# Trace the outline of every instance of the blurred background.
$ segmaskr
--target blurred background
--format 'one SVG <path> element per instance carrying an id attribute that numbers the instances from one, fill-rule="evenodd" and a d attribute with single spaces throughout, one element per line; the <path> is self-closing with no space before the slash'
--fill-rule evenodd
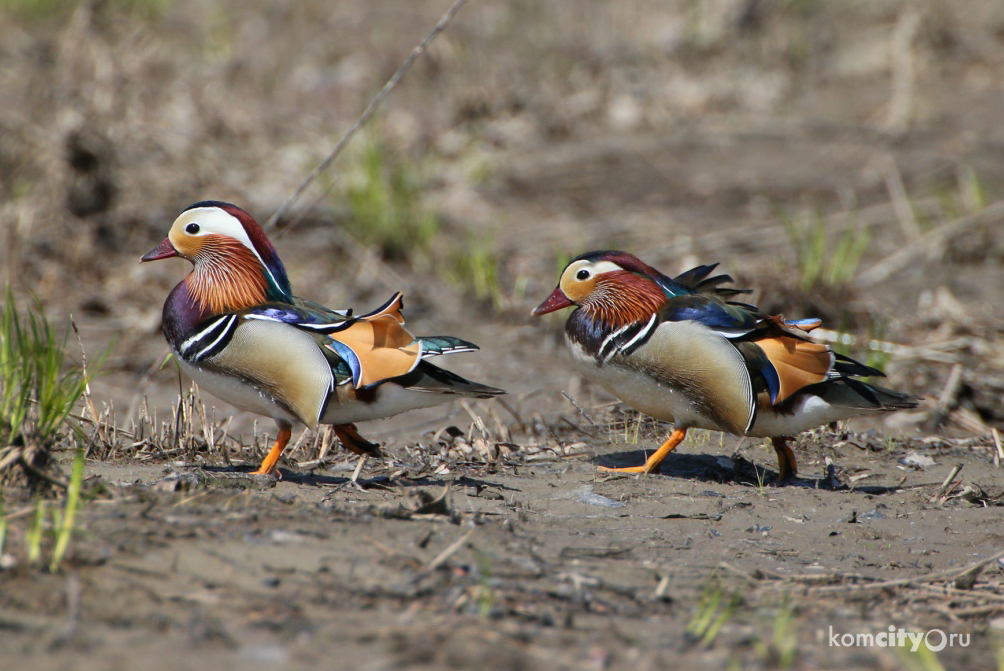
<path id="1" fill-rule="evenodd" d="M 344 153 L 269 232 L 299 295 L 336 307 L 372 308 L 402 288 L 410 327 L 418 334 L 449 333 L 476 341 L 484 351 L 449 362 L 456 371 L 511 390 L 513 407 L 570 409 L 557 390 L 566 389 L 586 405 L 610 399 L 576 378 L 560 340 L 564 314 L 537 321 L 528 312 L 550 292 L 569 257 L 595 248 L 623 248 L 670 274 L 717 260 L 764 309 L 794 317 L 820 316 L 844 350 L 886 370 L 893 386 L 927 397 L 921 411 L 893 417 L 899 428 L 976 435 L 1004 425 L 1004 319 L 1004 4 L 994 0 L 659 0 L 473 3 L 465 6 Z M 4 277 L 20 297 L 34 296 L 53 318 L 72 314 L 89 353 L 112 346 L 93 396 L 126 421 L 143 398 L 169 412 L 179 384 L 173 370 L 156 371 L 167 351 L 159 329 L 163 299 L 189 269 L 182 260 L 140 265 L 137 259 L 160 241 L 180 209 L 203 198 L 232 201 L 266 222 L 325 156 L 450 3 L 441 0 L 302 2 L 171 0 L 4 0 L 0 6 L 0 215 Z"/>

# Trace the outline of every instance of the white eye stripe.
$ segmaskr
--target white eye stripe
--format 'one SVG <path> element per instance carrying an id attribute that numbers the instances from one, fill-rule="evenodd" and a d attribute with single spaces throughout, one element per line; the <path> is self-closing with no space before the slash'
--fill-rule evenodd
<path id="1" fill-rule="evenodd" d="M 591 261 L 583 259 L 573 263 L 567 268 L 566 272 L 569 276 L 579 280 L 584 280 L 609 272 L 623 270 L 623 268 L 614 262 L 604 260 L 596 261 Z M 583 270 L 589 274 L 588 277 L 580 278 L 579 275 Z"/>
<path id="2" fill-rule="evenodd" d="M 185 230 L 193 224 L 199 226 L 199 234 L 210 234 L 214 233 L 229 236 L 238 240 L 260 258 L 254 246 L 239 219 L 227 212 L 217 207 L 204 207 L 188 210 L 183 214 L 192 220 L 186 225 Z"/>

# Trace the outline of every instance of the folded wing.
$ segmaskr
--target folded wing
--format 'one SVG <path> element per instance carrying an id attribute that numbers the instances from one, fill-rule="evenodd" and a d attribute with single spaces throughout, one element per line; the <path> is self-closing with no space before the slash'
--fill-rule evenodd
<path id="1" fill-rule="evenodd" d="M 715 265 L 697 267 L 671 280 L 662 277 L 664 287 L 672 285 L 677 291 L 667 291 L 669 297 L 659 316 L 660 321 L 692 321 L 702 324 L 730 341 L 741 354 L 755 386 L 768 391 L 772 405 L 780 404 L 804 388 L 830 379 L 858 375 L 868 376 L 881 375 L 880 371 L 838 354 L 825 345 L 811 341 L 807 333 L 820 325 L 819 319 L 784 320 L 781 316 L 766 316 L 754 306 L 727 299 L 739 292 L 718 286 L 732 280 L 726 275 L 710 276 Z"/>

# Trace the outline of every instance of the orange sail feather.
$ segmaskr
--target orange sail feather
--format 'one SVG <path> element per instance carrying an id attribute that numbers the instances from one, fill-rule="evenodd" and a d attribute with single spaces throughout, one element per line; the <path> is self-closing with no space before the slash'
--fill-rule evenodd
<path id="1" fill-rule="evenodd" d="M 755 343 L 762 349 L 777 373 L 780 385 L 780 389 L 774 404 L 779 404 L 804 387 L 821 382 L 826 379 L 833 362 L 833 355 L 827 346 L 788 336 L 762 338 Z"/>

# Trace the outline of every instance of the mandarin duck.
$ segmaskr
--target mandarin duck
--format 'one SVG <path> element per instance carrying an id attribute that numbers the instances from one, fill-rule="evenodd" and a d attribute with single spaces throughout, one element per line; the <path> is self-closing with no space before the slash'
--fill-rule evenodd
<path id="1" fill-rule="evenodd" d="M 163 332 L 182 370 L 207 391 L 238 408 L 273 418 L 279 429 L 276 442 L 254 475 L 276 474 L 276 465 L 297 421 L 313 429 L 319 424 L 331 424 L 344 447 L 358 454 L 379 455 L 378 446 L 360 437 L 353 422 L 393 416 L 408 410 L 433 406 L 458 397 L 490 398 L 504 391 L 467 380 L 427 361 L 434 356 L 478 350 L 476 345 L 451 336 L 415 337 L 404 326 L 401 292 L 395 293 L 382 307 L 366 315 L 352 316 L 351 310 L 336 311 L 293 295 L 284 266 L 260 225 L 245 210 L 226 202 L 208 201 L 192 204 L 177 217 L 164 241 L 141 258 L 142 262 L 182 256 L 195 267 L 170 293 L 163 308 Z"/>
<path id="2" fill-rule="evenodd" d="M 728 275 L 710 276 L 718 264 L 698 266 L 672 279 L 627 252 L 597 251 L 576 256 L 565 268 L 555 291 L 531 313 L 538 316 L 575 305 L 565 325 L 566 339 L 574 359 L 585 376 L 640 412 L 675 425 L 667 440 L 641 466 L 603 470 L 650 474 L 685 437 L 689 428 L 711 429 L 741 436 L 771 437 L 779 462 L 778 482 L 798 474 L 796 461 L 788 441 L 795 433 L 858 414 L 914 407 L 916 398 L 854 378 L 884 374 L 812 341 L 807 333 L 821 324 L 817 318 L 792 321 L 762 313 L 754 306 L 728 299 L 747 291 L 719 286 L 733 281 Z"/>

